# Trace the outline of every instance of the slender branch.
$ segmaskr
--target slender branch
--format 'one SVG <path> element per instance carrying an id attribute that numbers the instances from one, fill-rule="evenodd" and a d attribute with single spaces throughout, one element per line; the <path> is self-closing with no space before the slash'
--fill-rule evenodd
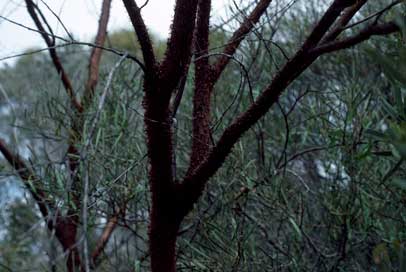
<path id="1" fill-rule="evenodd" d="M 14 154 L 7 146 L 4 140 L 0 138 L 0 151 L 11 166 L 15 169 L 29 191 L 32 195 L 38 206 L 43 217 L 47 218 L 49 214 L 49 209 L 53 207 L 53 203 L 50 201 L 45 192 L 38 183 L 39 179 L 36 175 L 26 164 L 18 154 Z M 51 222 L 53 220 L 49 220 L 48 223 Z M 51 225 L 48 226 L 52 229 Z"/>
<path id="2" fill-rule="evenodd" d="M 220 57 L 217 61 L 213 66 L 212 73 L 211 77 L 213 82 L 216 82 L 227 65 L 231 59 L 226 56 L 233 56 L 240 45 L 247 35 L 253 28 L 260 18 L 265 12 L 268 7 L 273 0 L 260 0 L 257 4 L 253 10 L 248 17 L 246 17 L 244 21 L 240 26 L 234 33 L 228 42 L 227 45 L 223 51 L 224 55 Z"/>
<path id="3" fill-rule="evenodd" d="M 26 164 L 20 157 L 18 154 L 15 154 L 10 150 L 7 147 L 4 140 L 0 139 L 0 151 L 8 162 L 15 169 L 36 202 L 43 217 L 46 222 L 47 227 L 51 232 L 55 231 L 55 234 L 58 240 L 61 244 L 64 250 L 68 252 L 68 256 L 67 265 L 68 271 L 74 271 L 74 267 L 81 267 L 80 256 L 76 247 L 75 246 L 75 240 L 77 224 L 74 217 L 62 217 L 55 207 L 53 202 L 48 197 L 46 193 L 38 183 L 40 179 L 36 175 Z M 55 213 L 52 217 L 50 211 L 54 211 Z"/>
<path id="4" fill-rule="evenodd" d="M 380 16 L 391 9 L 395 6 L 397 5 L 405 2 L 405 0 L 398 0 L 396 1 L 395 1 L 381 10 L 366 17 L 345 27 L 344 30 L 348 29 L 363 23 L 372 19 L 376 17 L 376 21 Z"/>
<path id="5" fill-rule="evenodd" d="M 70 40 L 74 40 L 74 39 L 72 35 L 67 28 L 61 19 L 51 8 L 44 0 L 40 0 L 42 4 L 46 6 L 46 7 L 54 16 L 58 21 L 64 30 L 65 32 L 68 36 Z"/>
<path id="6" fill-rule="evenodd" d="M 42 19 L 47 26 L 48 24 L 44 17 L 35 3 L 31 0 L 25 0 L 28 12 L 33 20 L 35 24 L 46 44 L 49 48 L 49 52 L 55 68 L 60 77 L 65 89 L 66 89 L 68 96 L 70 97 L 73 108 L 79 112 L 83 112 L 83 107 L 77 99 L 74 92 L 72 84 L 66 72 L 63 67 L 59 57 L 54 47 L 55 45 L 54 35 L 51 36 L 47 35 L 42 23 L 38 16 L 37 12 L 39 12 Z M 52 31 L 49 27 L 49 29 L 52 34 Z"/>
<path id="7" fill-rule="evenodd" d="M 193 101 L 192 144 L 190 166 L 188 171 L 192 171 L 197 167 L 199 163 L 205 159 L 210 149 L 210 96 L 213 86 L 209 81 L 209 73 L 210 69 L 208 51 L 209 53 L 209 32 L 210 20 L 211 0 L 199 0 L 195 37 L 195 81 Z"/>
<path id="8" fill-rule="evenodd" d="M 17 22 L 1 15 L 0 14 L 0 18 L 8 22 L 23 28 L 27 30 L 46 35 L 65 42 L 65 43 L 56 45 L 49 47 L 39 49 L 24 53 L 12 55 L 6 57 L 0 58 L 0 61 L 32 54 L 38 53 L 43 51 L 47 51 L 53 48 L 54 49 L 61 47 L 64 47 L 72 45 L 81 45 L 93 48 L 98 48 L 103 50 L 117 55 L 121 57 L 122 56 L 127 55 L 127 58 L 132 60 L 138 64 L 145 73 L 145 69 L 146 71 L 144 64 L 134 55 L 132 55 L 124 51 L 119 50 L 114 48 L 97 45 L 93 43 L 77 41 L 78 40 L 69 40 L 60 36 L 54 35 L 47 32 L 40 31 Z"/>
<path id="9" fill-rule="evenodd" d="M 101 234 L 91 255 L 92 265 L 93 269 L 98 266 L 99 262 L 98 263 L 98 259 L 103 252 L 112 234 L 116 228 L 119 220 L 119 217 L 122 212 L 123 211 L 119 210 L 112 216 L 109 219 L 103 230 L 102 234 Z"/>
<path id="10" fill-rule="evenodd" d="M 368 39 L 372 36 L 377 35 L 387 35 L 396 32 L 400 30 L 396 24 L 392 22 L 387 22 L 389 23 L 376 24 L 371 25 L 367 27 L 362 30 L 357 34 L 344 39 L 323 44 L 317 47 L 310 51 L 311 54 L 315 54 L 319 55 L 340 50 L 348 48 L 358 44 Z"/>
<path id="11" fill-rule="evenodd" d="M 143 5 L 140 6 L 140 10 L 141 10 L 148 5 L 149 1 L 150 0 L 146 0 Z"/>
<path id="12" fill-rule="evenodd" d="M 171 29 L 170 37 L 168 40 L 167 51 L 166 49 L 165 57 L 160 67 L 161 79 L 161 86 L 166 90 L 163 99 L 169 100 L 173 90 L 177 87 L 179 82 L 184 75 L 189 65 L 191 57 L 192 40 L 195 27 L 195 22 L 198 3 L 198 0 L 177 0 L 176 3 L 174 17 Z"/>
<path id="13" fill-rule="evenodd" d="M 307 51 L 311 49 L 317 45 L 326 33 L 334 23 L 340 15 L 343 10 L 350 6 L 354 5 L 358 0 L 334 0 L 334 1 L 327 10 L 321 19 L 315 27 L 304 43 L 301 48 L 303 51 Z M 349 21 L 352 18 L 348 18 Z"/>
<path id="14" fill-rule="evenodd" d="M 133 61 L 138 64 L 139 67 L 144 71 L 145 71 L 145 67 L 143 63 L 135 56 L 127 53 L 128 52 L 118 50 L 113 48 L 101 46 L 96 46 L 95 44 L 86 42 L 74 41 L 70 41 L 72 42 L 67 42 L 63 44 L 59 44 L 52 47 L 47 47 L 23 53 L 12 55 L 6 57 L 0 58 L 0 61 L 3 61 L 9 59 L 25 56 L 34 54 L 49 50 L 51 48 L 58 48 L 65 47 L 73 45 L 81 45 L 90 47 L 95 48 L 93 47 L 99 48 L 107 52 L 109 52 L 121 57 L 125 55 L 127 56 L 127 59 L 129 59 Z"/>
<path id="15" fill-rule="evenodd" d="M 87 82 L 85 87 L 84 102 L 85 107 L 91 103 L 95 90 L 98 81 L 99 71 L 100 62 L 102 54 L 102 49 L 97 47 L 93 47 L 90 58 L 89 65 L 88 73 L 89 73 Z M 102 9 L 99 21 L 98 29 L 94 44 L 98 46 L 103 46 L 106 38 L 107 31 L 107 27 L 109 19 L 112 0 L 104 0 L 102 4 Z"/>
<path id="16" fill-rule="evenodd" d="M 139 8 L 134 0 L 123 0 L 126 9 L 129 16 L 134 29 L 137 35 L 141 48 L 145 65 L 146 71 L 146 76 L 150 78 L 156 78 L 155 72 L 156 68 L 156 58 L 153 49 L 152 43 L 147 28 L 141 15 L 141 9 Z"/>
<path id="17" fill-rule="evenodd" d="M 325 43 L 331 41 L 332 41 L 338 37 L 344 29 L 344 28 L 357 12 L 366 4 L 368 0 L 357 0 L 355 4 L 345 10 L 344 14 L 340 17 L 332 28 L 332 29 L 323 39 L 321 43 Z"/>

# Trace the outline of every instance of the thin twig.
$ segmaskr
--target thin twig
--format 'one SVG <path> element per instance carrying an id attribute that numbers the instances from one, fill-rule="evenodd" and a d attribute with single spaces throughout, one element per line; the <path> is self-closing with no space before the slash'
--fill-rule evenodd
<path id="1" fill-rule="evenodd" d="M 58 14 L 56 14 L 44 0 L 40 0 L 54 16 L 58 21 L 59 22 L 66 33 L 71 41 L 75 40 L 74 39 L 71 33 L 70 33 L 65 25 Z"/>
<path id="2" fill-rule="evenodd" d="M 83 241 L 84 252 L 85 268 L 86 272 L 90 271 L 90 261 L 88 247 L 87 233 L 88 211 L 89 184 L 90 183 L 89 170 L 87 169 L 88 163 L 85 162 L 86 158 L 88 148 L 91 142 L 93 135 L 95 131 L 102 111 L 104 106 L 107 95 L 112 83 L 113 77 L 115 72 L 126 58 L 128 55 L 123 55 L 109 73 L 106 85 L 101 96 L 96 113 L 90 128 L 89 133 L 82 151 L 80 156 L 82 161 L 84 161 L 84 167 L 85 175 L 84 180 L 83 203 L 83 210 L 82 214 L 83 222 L 83 227 L 84 243 Z"/>

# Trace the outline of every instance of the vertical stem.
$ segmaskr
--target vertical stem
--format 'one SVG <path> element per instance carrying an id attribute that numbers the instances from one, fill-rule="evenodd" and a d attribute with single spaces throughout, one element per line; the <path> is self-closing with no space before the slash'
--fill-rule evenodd
<path id="1" fill-rule="evenodd" d="M 151 219 L 149 233 L 149 242 L 151 262 L 151 272 L 176 272 L 176 243 L 180 220 L 177 220 L 172 216 L 165 212 L 172 210 L 173 206 L 167 209 L 161 209 L 160 213 L 156 207 L 153 207 L 151 215 Z"/>

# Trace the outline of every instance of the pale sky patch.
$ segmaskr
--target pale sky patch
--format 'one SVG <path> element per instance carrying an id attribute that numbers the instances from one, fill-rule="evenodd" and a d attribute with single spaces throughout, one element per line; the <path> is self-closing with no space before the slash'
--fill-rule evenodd
<path id="1" fill-rule="evenodd" d="M 69 31 L 74 35 L 75 39 L 82 41 L 91 41 L 96 32 L 99 15 L 101 7 L 101 0 L 44 0 L 47 4 L 60 18 Z M 12 24 L 0 18 L 0 58 L 21 53 L 29 47 L 44 48 L 45 44 L 38 33 L 33 32 Z M 148 4 L 142 11 L 143 17 L 150 31 L 158 35 L 163 38 L 167 37 L 169 30 L 173 14 L 175 0 L 150 0 Z M 30 27 L 35 28 L 33 23 L 26 10 L 25 3 L 23 0 L 0 0 L 0 15 L 12 20 Z M 129 19 L 121 0 L 113 0 L 110 23 L 109 21 L 109 31 L 125 28 L 131 28 Z M 67 36 L 61 25 L 48 9 L 38 0 L 38 3 L 48 20 L 56 35 Z M 214 16 L 224 13 L 224 4 L 226 0 L 213 1 L 213 12 Z M 143 1 L 138 1 L 139 5 L 142 5 Z M 8 60 L 7 63 L 12 63 L 12 60 Z"/>

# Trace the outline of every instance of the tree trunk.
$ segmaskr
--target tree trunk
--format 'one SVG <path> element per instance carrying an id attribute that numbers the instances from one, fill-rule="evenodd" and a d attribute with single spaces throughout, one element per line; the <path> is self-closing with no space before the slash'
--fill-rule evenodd
<path id="1" fill-rule="evenodd" d="M 179 223 L 174 219 L 167 215 L 162 216 L 162 213 L 159 217 L 154 211 L 151 215 L 151 220 L 149 232 L 149 241 L 151 264 L 151 272 L 176 272 L 176 245 L 177 235 L 179 228 Z"/>

